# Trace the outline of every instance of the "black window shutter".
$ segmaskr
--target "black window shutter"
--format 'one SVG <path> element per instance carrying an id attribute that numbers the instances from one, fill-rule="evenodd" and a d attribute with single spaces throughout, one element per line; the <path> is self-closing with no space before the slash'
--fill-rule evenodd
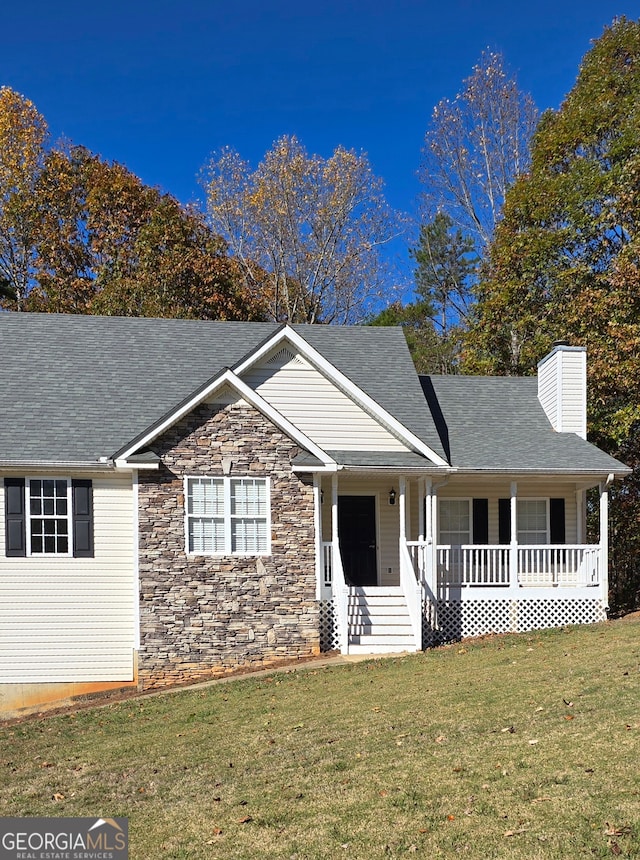
<path id="1" fill-rule="evenodd" d="M 479 499 L 473 498 L 473 543 L 477 545 L 489 544 L 488 511 L 488 499 Z"/>
<path id="2" fill-rule="evenodd" d="M 26 557 L 25 503 L 25 480 L 21 478 L 4 478 L 5 494 L 5 553 L 7 557 Z"/>
<path id="3" fill-rule="evenodd" d="M 73 546 L 73 557 L 94 557 L 93 531 L 93 507 L 92 484 L 91 480 L 72 480 L 72 487 Z"/>
<path id="4" fill-rule="evenodd" d="M 565 498 L 550 498 L 550 544 L 563 544 L 566 542 L 565 519 Z"/>
<path id="5" fill-rule="evenodd" d="M 499 544 L 510 544 L 511 540 L 511 500 L 508 498 L 499 498 Z"/>

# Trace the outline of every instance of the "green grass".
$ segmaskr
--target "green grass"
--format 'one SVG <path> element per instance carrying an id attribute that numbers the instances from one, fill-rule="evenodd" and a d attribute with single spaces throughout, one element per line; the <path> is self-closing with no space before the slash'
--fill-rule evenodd
<path id="1" fill-rule="evenodd" d="M 610 624 L 471 642 L 405 657 L 262 676 L 156 697 L 149 697 L 5 727 L 1 734 L 0 815 L 128 816 L 131 858 L 254 858 L 372 860 L 407 856 L 489 858 L 581 858 L 640 857 L 640 620 L 630 618 Z"/>

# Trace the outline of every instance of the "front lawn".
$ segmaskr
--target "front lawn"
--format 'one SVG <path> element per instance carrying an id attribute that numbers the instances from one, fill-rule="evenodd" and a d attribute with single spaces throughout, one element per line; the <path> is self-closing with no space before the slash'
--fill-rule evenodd
<path id="1" fill-rule="evenodd" d="M 629 618 L 609 624 L 467 642 L 417 655 L 255 677 L 5 726 L 1 731 L 0 815 L 7 816 L 123 816 L 129 818 L 130 858 L 241 858 L 374 860 L 394 857 L 543 858 L 640 857 L 640 619 Z"/>

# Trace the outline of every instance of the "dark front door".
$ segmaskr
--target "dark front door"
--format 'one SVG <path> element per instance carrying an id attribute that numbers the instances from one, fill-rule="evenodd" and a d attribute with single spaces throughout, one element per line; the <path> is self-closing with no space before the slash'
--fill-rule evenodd
<path id="1" fill-rule="evenodd" d="M 357 586 L 377 585 L 377 563 L 375 509 L 375 496 L 338 496 L 338 520 L 339 542 L 345 577 L 348 583 Z"/>

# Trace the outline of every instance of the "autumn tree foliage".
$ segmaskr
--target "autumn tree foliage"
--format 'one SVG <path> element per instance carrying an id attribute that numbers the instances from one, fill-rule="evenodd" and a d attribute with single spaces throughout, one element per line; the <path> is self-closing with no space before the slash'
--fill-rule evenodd
<path id="1" fill-rule="evenodd" d="M 309 154 L 295 136 L 284 136 L 275 142 L 255 171 L 235 150 L 227 148 L 212 157 L 204 172 L 209 215 L 213 229 L 225 239 L 242 272 L 249 292 L 266 294 L 271 319 L 311 323 L 345 323 L 358 321 L 387 285 L 387 270 L 380 253 L 380 248 L 398 233 L 398 221 L 384 200 L 381 180 L 374 176 L 366 156 L 340 147 L 328 159 Z"/>
<path id="2" fill-rule="evenodd" d="M 265 309 L 260 296 L 247 291 L 237 265 L 227 254 L 225 242 L 211 231 L 202 212 L 181 206 L 176 199 L 144 184 L 124 166 L 104 160 L 81 146 L 49 146 L 45 121 L 29 101 L 8 88 L 0 89 L 0 304 L 11 309 L 57 312 L 208 318 L 213 319 L 264 319 Z"/>
<path id="3" fill-rule="evenodd" d="M 520 177 L 507 194 L 504 217 L 497 229 L 485 276 L 478 287 L 475 319 L 466 341 L 465 368 L 482 373 L 529 374 L 556 338 L 588 347 L 590 439 L 638 469 L 640 465 L 640 129 L 637 115 L 640 102 L 640 23 L 622 18 L 610 25 L 585 56 L 575 85 L 558 111 L 545 113 L 533 142 L 530 174 Z M 613 565 L 613 599 L 618 606 L 636 605 L 640 596 L 640 483 L 636 474 L 614 490 L 612 555 Z"/>
<path id="4" fill-rule="evenodd" d="M 38 216 L 35 201 L 35 187 L 44 161 L 47 127 L 44 119 L 32 103 L 7 87 L 1 87 L 0 92 L 0 280 L 3 284 L 1 295 L 14 301 L 17 307 L 22 306 L 32 281 L 34 257 L 34 247 L 38 226 Z"/>

